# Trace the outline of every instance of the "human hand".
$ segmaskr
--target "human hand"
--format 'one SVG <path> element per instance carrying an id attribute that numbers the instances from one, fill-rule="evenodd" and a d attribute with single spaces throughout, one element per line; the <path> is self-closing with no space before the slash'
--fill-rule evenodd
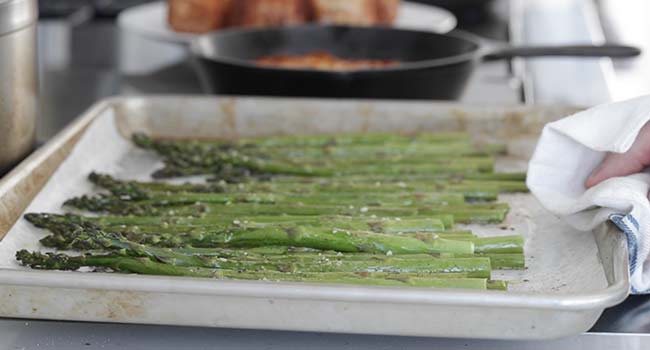
<path id="1" fill-rule="evenodd" d="M 615 177 L 625 176 L 641 172 L 646 167 L 650 166 L 650 123 L 647 123 L 640 131 L 632 147 L 626 153 L 609 153 L 604 160 L 591 174 L 585 182 L 585 187 L 590 188 L 610 178 Z"/>

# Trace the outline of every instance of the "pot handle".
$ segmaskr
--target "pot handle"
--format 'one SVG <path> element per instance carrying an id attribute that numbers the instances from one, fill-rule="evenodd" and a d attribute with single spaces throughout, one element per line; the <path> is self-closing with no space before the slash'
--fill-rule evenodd
<path id="1" fill-rule="evenodd" d="M 609 45 L 578 45 L 556 46 L 521 46 L 500 48 L 483 56 L 484 60 L 488 61 L 505 59 L 509 59 L 517 57 L 533 57 L 556 56 L 585 57 L 602 57 L 623 58 L 634 57 L 641 54 L 641 49 L 631 46 L 607 44 Z"/>

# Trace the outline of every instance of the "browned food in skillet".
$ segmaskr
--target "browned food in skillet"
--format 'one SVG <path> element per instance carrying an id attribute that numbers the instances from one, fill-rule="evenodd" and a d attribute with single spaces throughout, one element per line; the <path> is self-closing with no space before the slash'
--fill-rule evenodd
<path id="1" fill-rule="evenodd" d="M 326 70 L 343 71 L 352 70 L 373 69 L 389 67 L 399 64 L 399 61 L 393 60 L 367 59 L 347 59 L 338 57 L 327 52 L 319 51 L 316 51 L 301 55 L 278 55 L 262 57 L 254 61 L 259 65 L 270 66 L 282 68 L 301 69 L 311 69 Z"/>

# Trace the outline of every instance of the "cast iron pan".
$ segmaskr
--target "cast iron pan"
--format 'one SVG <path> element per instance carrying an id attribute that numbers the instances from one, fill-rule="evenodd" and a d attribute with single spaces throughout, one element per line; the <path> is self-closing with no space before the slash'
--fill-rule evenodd
<path id="1" fill-rule="evenodd" d="M 511 47 L 491 48 L 475 36 L 458 31 L 443 35 L 434 33 L 396 29 L 387 27 L 371 27 L 317 26 L 310 25 L 284 28 L 232 30 L 212 33 L 197 38 L 191 45 L 191 49 L 198 61 L 200 76 L 209 92 L 217 94 L 285 96 L 377 98 L 406 99 L 455 99 L 460 96 L 473 69 L 482 60 L 504 59 L 515 57 L 544 56 L 595 56 L 628 57 L 639 55 L 640 51 L 636 48 L 616 45 L 600 46 L 532 47 L 515 48 Z M 262 56 L 282 54 L 305 54 L 314 51 L 326 51 L 338 56 L 347 58 L 400 60 L 403 64 L 385 68 L 342 72 L 301 69 L 287 69 L 258 66 L 251 61 Z"/>

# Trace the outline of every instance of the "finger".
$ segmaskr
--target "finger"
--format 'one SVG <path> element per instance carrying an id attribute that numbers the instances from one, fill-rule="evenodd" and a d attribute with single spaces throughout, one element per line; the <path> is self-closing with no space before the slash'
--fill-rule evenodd
<path id="1" fill-rule="evenodd" d="M 597 185 L 607 179 L 614 177 L 626 176 L 641 172 L 645 167 L 643 163 L 639 158 L 638 155 L 633 152 L 622 153 L 624 154 L 612 153 L 608 154 L 600 166 L 594 170 L 585 183 L 586 188 L 590 188 Z"/>

